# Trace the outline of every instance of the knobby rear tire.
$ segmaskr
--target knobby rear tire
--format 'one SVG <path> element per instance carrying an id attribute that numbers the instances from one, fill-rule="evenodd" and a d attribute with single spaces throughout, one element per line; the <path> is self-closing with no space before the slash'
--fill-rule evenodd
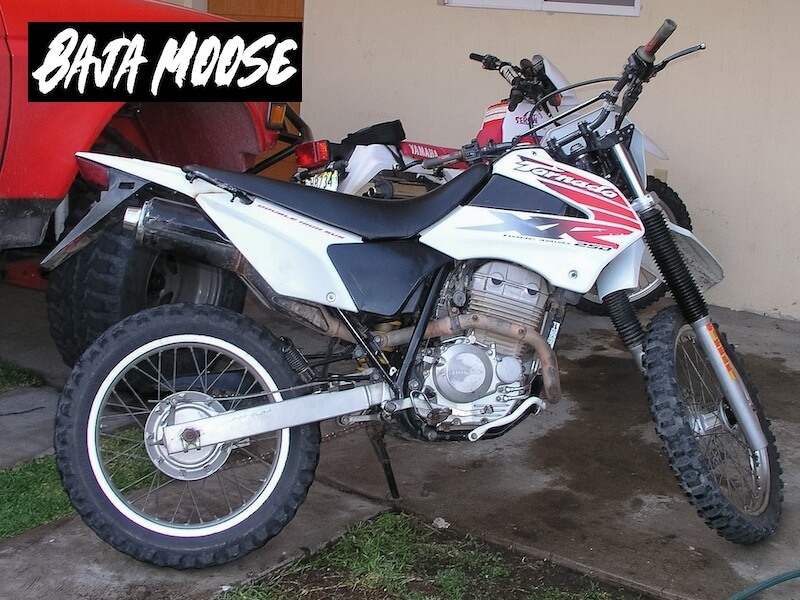
<path id="1" fill-rule="evenodd" d="M 251 397 L 266 390 L 285 389 L 297 384 L 298 378 L 285 362 L 276 337 L 246 317 L 217 307 L 181 304 L 152 308 L 127 318 L 103 334 L 79 360 L 58 402 L 54 442 L 57 464 L 65 488 L 76 511 L 97 535 L 121 552 L 154 565 L 178 568 L 199 568 L 224 564 L 262 546 L 288 523 L 302 503 L 313 480 L 319 454 L 320 436 L 318 423 L 248 437 L 229 444 L 207 445 L 170 455 L 161 445 L 149 443 L 162 425 L 194 420 L 265 400 Z M 271 396 L 275 401 L 292 397 L 287 392 Z"/>
<path id="2" fill-rule="evenodd" d="M 724 538 L 734 543 L 753 544 L 767 539 L 777 528 L 781 513 L 782 492 L 781 469 L 775 441 L 755 387 L 734 349 L 722 333 L 718 335 L 748 394 L 750 402 L 768 442 L 766 449 L 755 453 L 749 447 L 732 411 L 728 405 L 693 330 L 686 323 L 676 307 L 669 307 L 659 312 L 650 323 L 644 345 L 644 363 L 651 413 L 674 474 L 686 495 L 706 524 Z"/>

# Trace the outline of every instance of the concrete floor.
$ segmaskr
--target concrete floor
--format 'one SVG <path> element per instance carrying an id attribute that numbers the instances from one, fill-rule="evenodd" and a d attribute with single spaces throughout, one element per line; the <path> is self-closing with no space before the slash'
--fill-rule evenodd
<path id="1" fill-rule="evenodd" d="M 774 426 L 784 472 L 785 496 L 782 525 L 771 539 L 755 547 L 742 547 L 726 542 L 707 529 L 683 497 L 669 469 L 650 421 L 642 380 L 605 319 L 570 313 L 559 343 L 559 362 L 565 399 L 541 415 L 530 417 L 503 438 L 475 443 L 426 444 L 386 438 L 403 498 L 398 505 L 428 518 L 443 517 L 459 530 L 619 582 L 664 598 L 705 599 L 725 598 L 763 579 L 800 567 L 800 515 L 798 495 L 800 458 L 799 409 L 794 399 L 800 380 L 799 324 L 714 308 L 714 315 L 746 361 Z M 253 578 L 330 540 L 349 524 L 368 517 L 388 506 L 385 481 L 366 436 L 359 431 L 324 442 L 317 478 L 308 499 L 288 528 L 266 547 L 231 565 L 200 572 L 177 572 L 146 566 L 113 551 L 75 518 L 51 524 L 0 544 L 0 598 L 51 600 L 57 598 L 123 599 L 153 597 L 206 598 L 223 586 Z M 62 386 L 67 374 L 47 334 L 43 294 L 0 284 L 0 356 L 41 372 L 52 387 Z M 38 433 L 21 434 L 19 421 L 11 421 L 6 396 L 0 397 L 0 455 L 25 444 L 37 437 L 48 440 L 53 392 L 46 387 L 32 392 L 44 407 L 28 413 L 27 424 L 35 420 Z M 758 598 L 800 598 L 800 583 L 789 581 Z M 299 346 L 312 341 L 288 327 Z M 259 319 L 268 317 L 254 308 L 250 312 Z"/>

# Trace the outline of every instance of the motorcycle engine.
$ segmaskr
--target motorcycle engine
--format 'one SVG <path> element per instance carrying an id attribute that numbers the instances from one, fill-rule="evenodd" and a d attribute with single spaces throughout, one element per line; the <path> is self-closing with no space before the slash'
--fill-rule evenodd
<path id="1" fill-rule="evenodd" d="M 476 329 L 462 336 L 425 348 L 422 355 L 423 392 L 432 413 L 438 415 L 436 423 L 439 430 L 470 429 L 505 416 L 529 395 L 532 374 L 533 352 L 525 343 L 513 338 L 505 338 L 484 330 Z M 439 317 L 454 311 L 482 314 L 537 330 L 541 328 L 549 296 L 548 284 L 540 275 L 513 264 L 494 261 L 482 264 L 471 272 L 464 264 L 461 270 L 451 278 L 439 307 Z"/>

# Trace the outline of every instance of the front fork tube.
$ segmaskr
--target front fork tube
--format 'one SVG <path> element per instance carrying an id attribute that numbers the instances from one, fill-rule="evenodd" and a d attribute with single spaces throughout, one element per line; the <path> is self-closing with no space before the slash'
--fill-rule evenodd
<path id="1" fill-rule="evenodd" d="M 767 441 L 740 375 L 727 354 L 711 321 L 707 305 L 689 270 L 681 253 L 671 235 L 664 216 L 642 184 L 638 172 L 627 148 L 623 143 L 617 143 L 612 149 L 635 196 L 632 206 L 639 214 L 645 228 L 645 238 L 659 269 L 683 315 L 694 331 L 700 344 L 711 364 L 715 375 L 723 390 L 725 398 L 742 428 L 751 450 L 756 451 L 766 447 Z M 644 331 L 624 291 L 617 291 L 603 298 L 613 322 L 626 346 L 634 356 L 642 370 L 642 343 L 644 339 Z"/>
<path id="2" fill-rule="evenodd" d="M 765 449 L 767 445 L 767 440 L 758 418 L 750 401 L 749 396 L 741 376 L 727 354 L 710 317 L 707 316 L 691 323 L 693 329 L 701 346 L 710 362 L 715 375 L 723 390 L 724 396 L 742 428 L 751 451 L 757 451 Z"/>

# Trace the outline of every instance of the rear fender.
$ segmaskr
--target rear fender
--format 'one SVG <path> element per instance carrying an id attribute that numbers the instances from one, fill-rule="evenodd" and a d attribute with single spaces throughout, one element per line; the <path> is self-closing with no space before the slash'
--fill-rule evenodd
<path id="1" fill-rule="evenodd" d="M 147 184 L 154 183 L 193 198 L 203 193 L 220 192 L 225 191 L 201 179 L 188 180 L 184 172 L 180 168 L 141 160 L 93 153 L 78 153 L 77 157 L 108 167 L 108 189 L 102 192 L 99 200 L 84 217 L 42 261 L 42 268 L 49 270 L 55 268 L 65 260 L 95 239 L 106 229 L 121 219 L 121 207 Z"/>

